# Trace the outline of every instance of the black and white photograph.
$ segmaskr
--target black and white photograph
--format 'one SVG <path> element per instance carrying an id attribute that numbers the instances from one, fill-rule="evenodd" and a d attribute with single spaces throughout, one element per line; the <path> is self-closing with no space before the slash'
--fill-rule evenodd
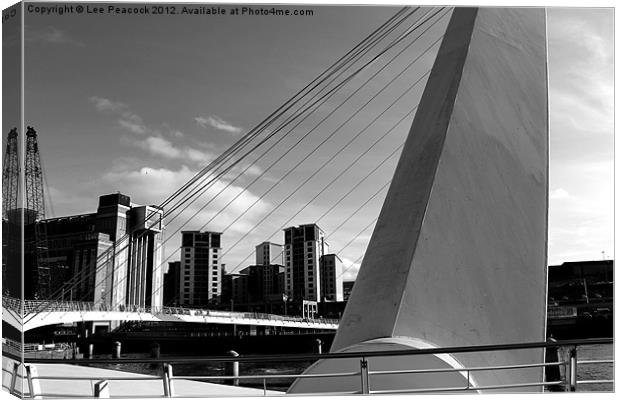
<path id="1" fill-rule="evenodd" d="M 614 5 L 510 4 L 376 4 L 23 1 L 2 5 L 2 398 L 189 398 L 465 394 L 614 393 L 614 21 Z"/>

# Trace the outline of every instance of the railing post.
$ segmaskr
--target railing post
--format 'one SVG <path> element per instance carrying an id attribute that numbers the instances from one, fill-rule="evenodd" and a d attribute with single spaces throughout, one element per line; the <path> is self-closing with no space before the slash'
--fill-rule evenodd
<path id="1" fill-rule="evenodd" d="M 13 364 L 13 368 L 10 386 L 9 388 L 10 392 L 10 394 L 15 395 L 16 395 L 15 387 L 19 371 L 19 369 L 20 363 L 14 362 Z"/>
<path id="2" fill-rule="evenodd" d="M 572 392 L 576 391 L 577 381 L 577 349 L 574 345 L 570 350 L 570 361 L 569 369 L 570 373 L 569 380 L 569 390 Z"/>
<path id="3" fill-rule="evenodd" d="M 173 375 L 172 364 L 163 364 L 163 374 L 164 396 L 167 397 L 174 397 L 174 392 Z"/>
<path id="4" fill-rule="evenodd" d="M 40 383 L 38 379 L 38 373 L 36 367 L 33 365 L 27 365 L 26 368 L 26 373 L 29 392 L 31 398 L 36 399 L 42 399 L 42 394 L 40 386 Z"/>
<path id="5" fill-rule="evenodd" d="M 225 374 L 229 376 L 238 377 L 239 375 L 239 362 L 237 361 L 232 361 L 228 363 L 227 363 L 225 367 Z M 227 352 L 227 354 L 232 357 L 239 357 L 239 354 L 233 350 L 231 350 Z M 235 379 L 231 379 L 229 383 L 233 385 L 234 386 L 238 386 L 239 384 L 239 379 L 237 378 Z"/>
<path id="6" fill-rule="evenodd" d="M 92 397 L 99 398 L 110 398 L 109 388 L 109 384 L 107 380 L 103 380 L 96 382 L 94 385 L 94 396 Z"/>
<path id="7" fill-rule="evenodd" d="M 369 388 L 368 364 L 368 361 L 364 358 L 363 357 L 360 361 L 360 365 L 361 385 L 361 390 L 362 394 L 369 394 L 370 389 Z"/>

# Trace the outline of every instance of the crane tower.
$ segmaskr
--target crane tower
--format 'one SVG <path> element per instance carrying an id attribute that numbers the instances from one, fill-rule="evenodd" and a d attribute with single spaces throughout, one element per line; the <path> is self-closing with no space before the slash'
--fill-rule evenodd
<path id="1" fill-rule="evenodd" d="M 47 260 L 47 250 L 45 224 L 39 224 L 41 220 L 45 219 L 45 208 L 43 178 L 43 173 L 36 131 L 31 127 L 27 127 L 25 157 L 24 156 L 25 200 L 23 213 L 24 251 L 24 270 L 26 297 L 45 298 L 49 295 L 50 278 L 49 267 Z M 3 234 L 3 243 L 6 249 L 15 247 L 19 248 L 21 243 L 13 243 L 19 234 L 14 228 L 22 224 L 21 213 L 15 213 L 18 208 L 20 171 L 17 129 L 13 129 L 9 132 L 3 168 L 3 223 L 8 229 Z M 21 266 L 16 260 L 11 261 L 3 257 L 3 279 L 6 284 L 9 275 L 19 275 Z"/>

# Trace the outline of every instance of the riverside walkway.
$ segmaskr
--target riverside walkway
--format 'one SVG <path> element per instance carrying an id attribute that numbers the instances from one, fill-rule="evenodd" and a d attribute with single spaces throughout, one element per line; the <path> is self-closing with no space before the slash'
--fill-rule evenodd
<path id="1" fill-rule="evenodd" d="M 36 392 L 45 394 L 46 398 L 52 397 L 65 398 L 79 397 L 81 398 L 93 396 L 95 385 L 103 380 L 107 380 L 107 395 L 111 397 L 125 396 L 151 398 L 165 396 L 165 391 L 161 377 L 100 368 L 63 364 L 33 364 L 38 375 L 46 379 L 37 380 L 38 387 Z M 185 379 L 174 380 L 174 387 L 175 395 L 181 397 L 212 397 L 235 396 L 233 397 L 276 395 L 284 393 L 275 391 L 217 384 Z M 12 371 L 14 361 L 3 356 L 3 376 L 2 385 L 4 390 L 9 391 L 11 375 L 5 371 Z M 25 397 L 32 397 L 26 380 L 22 380 L 24 384 L 23 392 L 19 381 L 16 386 L 16 394 Z M 19 374 L 26 377 L 24 370 L 21 366 Z M 58 379 L 52 379 L 48 377 L 58 377 Z"/>

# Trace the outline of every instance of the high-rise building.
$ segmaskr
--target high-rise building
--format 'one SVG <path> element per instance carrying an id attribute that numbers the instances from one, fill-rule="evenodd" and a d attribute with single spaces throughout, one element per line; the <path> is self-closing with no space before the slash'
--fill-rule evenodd
<path id="1" fill-rule="evenodd" d="M 167 268 L 164 272 L 164 276 L 163 280 L 164 284 L 163 303 L 166 306 L 178 306 L 180 297 L 181 273 L 181 261 L 175 261 L 173 262 L 169 262 Z"/>
<path id="2" fill-rule="evenodd" d="M 348 301 L 349 298 L 353 289 L 353 288 L 355 281 L 343 281 L 342 285 L 343 287 L 343 299 L 344 301 Z"/>
<path id="3" fill-rule="evenodd" d="M 180 299 L 180 304 L 197 307 L 205 307 L 211 303 L 220 301 L 222 286 L 222 274 L 220 262 L 221 252 L 221 233 L 193 231 L 182 231 Z"/>
<path id="4" fill-rule="evenodd" d="M 284 250 L 282 245 L 269 242 L 264 242 L 256 246 L 256 265 L 268 265 L 272 264 L 279 265 L 284 265 Z"/>
<path id="5" fill-rule="evenodd" d="M 321 257 L 320 264 L 321 294 L 321 300 L 334 301 L 343 301 L 343 267 L 342 260 L 335 254 L 326 254 Z"/>
<path id="6" fill-rule="evenodd" d="M 296 227 L 291 227 L 284 229 L 285 243 L 285 290 L 288 297 L 294 301 L 309 300 L 318 301 L 321 291 L 320 273 L 319 262 L 322 255 L 326 253 L 328 246 L 324 239 L 324 232 L 315 224 L 309 224 Z"/>

